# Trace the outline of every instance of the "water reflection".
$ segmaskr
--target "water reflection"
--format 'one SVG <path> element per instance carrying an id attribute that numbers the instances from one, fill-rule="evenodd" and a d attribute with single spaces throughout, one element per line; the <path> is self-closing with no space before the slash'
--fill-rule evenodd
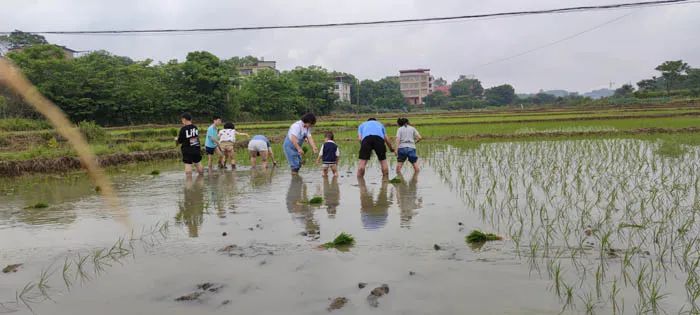
<path id="1" fill-rule="evenodd" d="M 199 237 L 199 228 L 202 224 L 205 205 L 204 198 L 204 176 L 197 176 L 194 180 L 190 177 L 186 178 L 185 183 L 183 197 L 184 197 L 179 203 L 179 211 L 176 216 L 175 219 L 178 224 L 184 224 L 187 226 L 189 237 Z"/>
<path id="2" fill-rule="evenodd" d="M 237 177 L 235 172 L 225 172 L 217 175 L 209 175 L 208 178 L 209 194 L 208 192 L 209 200 L 207 207 L 212 206 L 215 208 L 217 216 L 220 218 L 226 218 L 227 206 L 233 208 L 233 204 L 232 200 L 237 191 Z"/>
<path id="3" fill-rule="evenodd" d="M 391 205 L 391 199 L 388 192 L 388 182 L 384 180 L 381 181 L 380 188 L 375 202 L 373 193 L 368 190 L 365 179 L 363 178 L 358 178 L 358 184 L 360 191 L 361 219 L 364 228 L 370 230 L 380 229 L 386 225 L 388 214 L 388 210 Z"/>
<path id="4" fill-rule="evenodd" d="M 306 232 L 310 234 L 315 234 L 319 229 L 319 225 L 314 216 L 314 212 L 315 208 L 307 203 L 309 198 L 307 186 L 302 177 L 298 175 L 292 175 L 286 198 L 287 209 L 292 215 L 295 221 L 303 225 Z"/>
<path id="5" fill-rule="evenodd" d="M 328 177 L 323 177 L 323 194 L 325 202 L 327 208 L 328 218 L 334 218 L 337 212 L 337 208 L 340 203 L 340 192 L 337 175 L 333 177 L 330 181 Z"/>
<path id="6" fill-rule="evenodd" d="M 271 185 L 274 176 L 275 168 L 262 169 L 255 168 L 251 169 L 250 180 L 250 184 L 252 188 L 258 188 Z"/>
<path id="7" fill-rule="evenodd" d="M 398 206 L 400 210 L 401 227 L 410 227 L 411 221 L 415 215 L 417 210 L 422 207 L 422 197 L 419 197 L 417 188 L 418 176 L 414 173 L 408 182 L 401 174 L 399 177 L 401 179 L 401 183 L 395 184 L 397 197 Z"/>

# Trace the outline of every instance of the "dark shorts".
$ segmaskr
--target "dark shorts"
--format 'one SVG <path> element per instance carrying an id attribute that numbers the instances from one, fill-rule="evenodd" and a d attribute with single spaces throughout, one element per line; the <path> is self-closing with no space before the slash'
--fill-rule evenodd
<path id="1" fill-rule="evenodd" d="M 201 162 L 202 158 L 202 155 L 198 153 L 184 152 L 182 153 L 183 157 L 183 160 L 182 158 L 183 163 L 188 164 L 195 164 Z"/>
<path id="2" fill-rule="evenodd" d="M 418 158 L 415 148 L 410 148 L 406 147 L 404 148 L 399 148 L 398 150 L 397 157 L 397 161 L 401 163 L 405 162 L 407 160 L 412 164 L 417 162 Z"/>
<path id="3" fill-rule="evenodd" d="M 205 146 L 205 150 L 208 155 L 212 155 L 215 154 L 216 148 L 212 148 Z"/>
<path id="4" fill-rule="evenodd" d="M 366 136 L 362 141 L 359 153 L 359 160 L 370 160 L 371 152 L 374 151 L 377 156 L 379 161 L 386 160 L 386 148 L 384 139 L 378 136 Z"/>

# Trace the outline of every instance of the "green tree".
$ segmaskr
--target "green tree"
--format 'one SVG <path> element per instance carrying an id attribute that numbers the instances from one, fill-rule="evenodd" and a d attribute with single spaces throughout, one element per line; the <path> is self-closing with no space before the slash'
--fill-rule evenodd
<path id="1" fill-rule="evenodd" d="M 306 112 L 313 112 L 317 114 L 326 114 L 330 113 L 337 98 L 333 91 L 334 87 L 334 77 L 324 68 L 317 66 L 310 66 L 308 67 L 298 67 L 288 72 L 283 73 L 283 76 L 288 76 L 298 89 L 299 95 L 303 96 L 303 101 L 299 108 L 295 109 L 297 114 L 302 114 Z"/>
<path id="2" fill-rule="evenodd" d="M 194 114 L 204 115 L 223 114 L 226 106 L 229 81 L 229 77 L 217 56 L 205 51 L 189 52 L 182 66 L 183 92 L 183 99 L 189 103 L 190 107 L 188 111 Z"/>
<path id="3" fill-rule="evenodd" d="M 439 91 L 435 91 L 424 98 L 425 105 L 428 107 L 432 107 L 437 108 L 445 107 L 448 103 L 450 99 L 444 92 L 437 90 Z"/>
<path id="4" fill-rule="evenodd" d="M 471 79 L 461 75 L 460 79 L 453 82 L 450 88 L 450 94 L 455 97 L 462 96 L 466 96 L 476 98 L 481 98 L 483 94 L 484 90 L 481 83 L 478 79 Z"/>
<path id="5" fill-rule="evenodd" d="M 240 91 L 237 93 L 235 102 L 238 102 L 242 113 L 249 117 L 260 119 L 288 119 L 297 116 L 296 109 L 299 108 L 303 101 L 303 97 L 298 94 L 298 87 L 290 80 L 289 76 L 279 75 L 274 71 L 266 69 L 260 71 L 256 74 L 249 76 L 242 84 Z"/>
<path id="6" fill-rule="evenodd" d="M 675 61 L 667 61 L 656 67 L 655 70 L 660 71 L 665 81 L 665 85 L 667 94 L 670 95 L 671 89 L 675 87 L 675 86 L 682 77 L 685 72 L 690 69 L 689 65 L 681 60 L 677 60 Z"/>
<path id="7" fill-rule="evenodd" d="M 497 86 L 485 90 L 484 96 L 487 102 L 491 105 L 505 105 L 510 104 L 514 101 L 516 97 L 514 88 L 508 84 L 505 84 Z"/>
<path id="8" fill-rule="evenodd" d="M 445 86 L 447 85 L 447 81 L 441 77 L 440 77 L 436 79 L 435 79 L 433 83 L 434 86 L 439 87 Z"/>
<path id="9" fill-rule="evenodd" d="M 630 84 L 624 84 L 619 88 L 615 90 L 614 95 L 616 97 L 629 97 L 633 95 L 634 91 L 634 87 Z"/>
<path id="10" fill-rule="evenodd" d="M 43 36 L 24 32 L 16 30 L 9 34 L 0 36 L 0 55 L 4 52 L 9 50 L 13 50 L 25 48 L 34 45 L 49 44 Z"/>

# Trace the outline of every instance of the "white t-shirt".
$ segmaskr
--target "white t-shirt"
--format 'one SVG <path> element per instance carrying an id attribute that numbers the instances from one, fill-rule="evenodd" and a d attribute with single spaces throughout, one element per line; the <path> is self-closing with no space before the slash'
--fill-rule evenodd
<path id="1" fill-rule="evenodd" d="M 234 129 L 224 129 L 220 130 L 218 135 L 220 143 L 221 142 L 234 142 L 236 141 L 236 137 L 237 131 Z"/>
<path id="2" fill-rule="evenodd" d="M 299 141 L 311 136 L 310 132 L 310 128 L 306 128 L 304 127 L 304 123 L 300 120 L 290 126 L 289 130 L 287 135 L 291 142 L 292 138 L 292 135 L 296 136 Z"/>
<path id="3" fill-rule="evenodd" d="M 409 125 L 405 125 L 397 129 L 397 138 L 399 141 L 399 148 L 416 148 L 415 144 L 416 140 L 420 135 L 418 131 L 413 127 Z"/>

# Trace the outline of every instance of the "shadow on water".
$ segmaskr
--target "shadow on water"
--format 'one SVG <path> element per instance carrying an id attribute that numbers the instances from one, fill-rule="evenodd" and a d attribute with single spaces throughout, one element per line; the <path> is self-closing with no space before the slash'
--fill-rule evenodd
<path id="1" fill-rule="evenodd" d="M 330 180 L 329 177 L 323 177 L 323 192 L 324 200 L 327 208 L 328 218 L 335 218 L 336 212 L 337 214 L 337 209 L 340 204 L 340 190 L 337 177 L 333 177 Z"/>
<path id="2" fill-rule="evenodd" d="M 388 183 L 385 179 L 381 181 L 379 191 L 376 200 L 374 199 L 373 192 L 370 192 L 364 178 L 358 178 L 358 184 L 360 191 L 361 219 L 364 228 L 370 230 L 377 230 L 383 228 L 387 223 L 389 206 L 391 206 L 393 197 L 389 197 L 388 187 Z"/>
<path id="3" fill-rule="evenodd" d="M 204 220 L 203 216 L 205 207 L 204 196 L 204 176 L 198 176 L 194 179 L 190 177 L 185 180 L 185 184 L 183 190 L 183 199 L 178 203 L 179 211 L 176 216 L 175 219 L 178 224 L 183 224 L 187 226 L 189 237 L 199 237 L 199 229 Z"/>
<path id="4" fill-rule="evenodd" d="M 304 226 L 304 231 L 310 234 L 314 234 L 319 231 L 320 227 L 314 216 L 314 212 L 316 207 L 308 204 L 309 197 L 307 184 L 306 184 L 301 176 L 297 175 L 292 175 L 286 198 L 286 203 L 289 214 L 291 213 L 294 221 Z"/>
<path id="5" fill-rule="evenodd" d="M 400 211 L 401 227 L 405 227 L 410 228 L 411 222 L 416 213 L 416 211 L 422 207 L 422 197 L 418 197 L 418 175 L 414 173 L 408 182 L 402 175 L 399 175 L 401 182 L 397 184 L 392 184 L 396 187 L 397 201 Z"/>

